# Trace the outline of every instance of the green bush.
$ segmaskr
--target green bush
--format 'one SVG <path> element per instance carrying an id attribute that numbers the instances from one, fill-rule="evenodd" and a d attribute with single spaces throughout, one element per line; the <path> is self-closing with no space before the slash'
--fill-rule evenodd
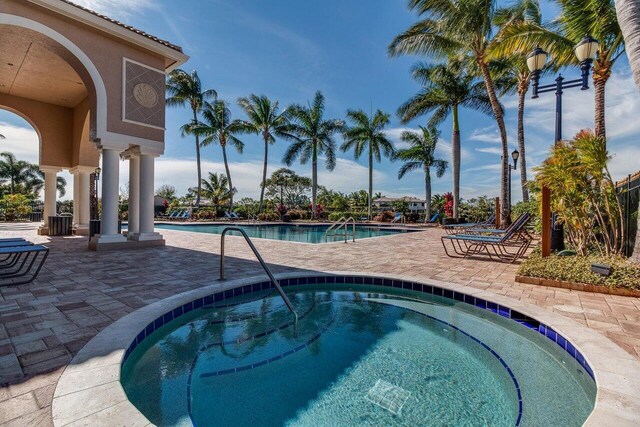
<path id="1" fill-rule="evenodd" d="M 297 209 L 292 209 L 288 211 L 287 212 L 288 217 L 289 215 L 290 220 L 305 220 L 310 218 L 310 212 L 305 210 Z"/>
<path id="2" fill-rule="evenodd" d="M 216 209 L 210 208 L 201 208 L 192 214 L 192 215 L 191 219 L 196 220 L 214 220 L 218 218 L 218 213 Z"/>
<path id="3" fill-rule="evenodd" d="M 26 219 L 31 212 L 32 209 L 29 203 L 30 199 L 21 194 L 15 194 L 11 195 L 7 195 L 0 199 L 0 204 L 4 209 L 3 221 L 14 221 Z"/>
<path id="4" fill-rule="evenodd" d="M 374 217 L 374 221 L 383 222 L 390 222 L 394 219 L 395 215 L 396 214 L 392 211 L 383 211 L 378 214 Z"/>
<path id="5" fill-rule="evenodd" d="M 278 213 L 274 212 L 263 212 L 258 215 L 258 219 L 261 221 L 278 221 L 280 220 L 280 216 Z"/>
<path id="6" fill-rule="evenodd" d="M 361 220 L 360 219 L 360 218 L 367 217 L 367 213 L 365 212 L 349 211 L 341 211 L 337 212 L 333 212 L 329 214 L 328 219 L 331 221 L 337 221 L 341 218 L 344 217 L 348 219 L 348 218 L 352 217 L 357 221 Z"/>
<path id="7" fill-rule="evenodd" d="M 528 202 L 521 201 L 513 205 L 511 212 L 511 220 L 513 221 L 522 214 L 527 213 L 531 214 L 532 218 L 529 224 L 534 227 L 536 233 L 541 233 L 540 210 L 540 206 L 539 199 L 532 196 Z"/>
<path id="8" fill-rule="evenodd" d="M 552 255 L 543 259 L 539 251 L 535 251 L 532 255 L 522 263 L 517 274 L 524 276 L 567 281 L 595 285 L 599 285 L 611 288 L 622 288 L 640 290 L 640 265 L 629 263 L 624 257 L 618 256 L 593 255 L 583 256 L 564 256 Z M 591 263 L 607 264 L 612 266 L 612 273 L 608 278 L 591 272 Z"/>

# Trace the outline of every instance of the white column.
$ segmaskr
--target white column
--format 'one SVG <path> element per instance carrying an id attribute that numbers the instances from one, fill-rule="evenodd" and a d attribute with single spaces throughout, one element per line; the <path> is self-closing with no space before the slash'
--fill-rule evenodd
<path id="1" fill-rule="evenodd" d="M 140 154 L 139 187 L 139 234 L 134 238 L 137 240 L 161 240 L 162 236 L 154 231 L 154 164 L 155 160 L 154 156 L 146 154 Z"/>
<path id="2" fill-rule="evenodd" d="M 94 172 L 97 167 L 87 166 L 76 166 L 70 170 L 74 178 L 74 208 L 73 212 L 74 218 L 74 224 L 75 234 L 80 235 L 87 235 L 89 230 L 90 210 L 90 174 Z"/>
<path id="3" fill-rule="evenodd" d="M 126 241 L 125 237 L 117 233 L 118 218 L 119 175 L 119 150 L 102 146 L 102 169 L 101 173 L 102 187 L 102 207 L 101 232 L 97 243 L 114 243 Z"/>
<path id="4" fill-rule="evenodd" d="M 48 234 L 48 216 L 55 216 L 57 213 L 56 198 L 57 200 L 57 173 L 61 171 L 61 167 L 41 166 L 40 168 L 44 174 L 44 200 L 43 219 L 43 223 L 38 232 L 40 234 Z"/>
<path id="5" fill-rule="evenodd" d="M 130 239 L 141 231 L 139 225 L 140 215 L 139 203 L 140 195 L 140 157 L 136 154 L 131 154 L 128 156 L 129 160 L 129 190 L 128 213 L 128 235 Z"/>

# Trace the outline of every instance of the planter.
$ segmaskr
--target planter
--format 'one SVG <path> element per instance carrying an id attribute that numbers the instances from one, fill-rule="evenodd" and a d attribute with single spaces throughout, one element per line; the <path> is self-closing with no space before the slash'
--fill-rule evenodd
<path id="1" fill-rule="evenodd" d="M 534 277 L 516 275 L 515 281 L 519 283 L 551 287 L 567 289 L 581 291 L 621 296 L 640 297 L 640 290 L 636 290 L 620 288 L 609 288 L 605 286 L 558 280 Z"/>

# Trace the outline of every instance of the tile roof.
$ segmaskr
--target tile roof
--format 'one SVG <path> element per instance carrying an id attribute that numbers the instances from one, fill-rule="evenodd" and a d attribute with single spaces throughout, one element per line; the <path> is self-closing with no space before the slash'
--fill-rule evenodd
<path id="1" fill-rule="evenodd" d="M 164 40 L 131 26 L 109 17 L 87 8 L 79 5 L 69 0 L 59 0 L 62 2 L 70 5 L 87 12 L 95 16 L 99 17 L 117 25 L 127 29 L 156 42 L 163 45 L 180 52 L 183 52 L 181 47 Z"/>

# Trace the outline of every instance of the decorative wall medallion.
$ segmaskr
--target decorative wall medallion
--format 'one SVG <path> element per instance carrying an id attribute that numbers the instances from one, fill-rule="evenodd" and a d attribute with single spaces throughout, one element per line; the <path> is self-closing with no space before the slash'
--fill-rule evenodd
<path id="1" fill-rule="evenodd" d="M 158 96 L 156 92 L 153 87 L 145 83 L 141 83 L 136 85 L 133 89 L 133 93 L 136 100 L 139 104 L 147 108 L 151 108 L 155 106 L 158 102 Z"/>

